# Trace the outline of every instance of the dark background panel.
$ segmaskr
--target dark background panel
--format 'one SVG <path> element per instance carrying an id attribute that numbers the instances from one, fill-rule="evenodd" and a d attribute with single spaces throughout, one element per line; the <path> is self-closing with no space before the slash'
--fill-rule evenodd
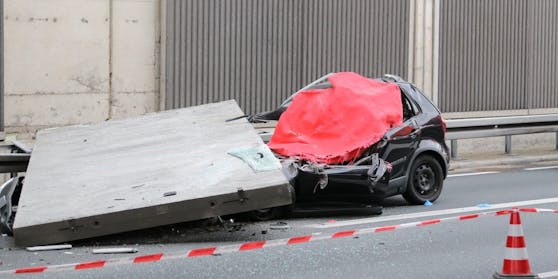
<path id="1" fill-rule="evenodd" d="M 393 73 L 405 77 L 407 66 L 409 0 L 350 0 L 344 1 L 322 0 L 168 0 L 167 4 L 166 86 L 166 109 L 196 105 L 230 99 L 236 99 L 247 114 L 273 109 L 287 97 L 306 84 L 327 73 L 341 71 L 354 71 L 370 77 L 380 76 L 385 73 Z"/>
<path id="2" fill-rule="evenodd" d="M 463 112 L 554 108 L 558 107 L 558 82 L 556 76 L 558 69 L 558 56 L 556 52 L 558 37 L 558 2 L 553 0 L 474 0 L 470 1 L 452 0 L 440 1 L 440 13 L 439 98 L 439 106 L 443 112 Z"/>

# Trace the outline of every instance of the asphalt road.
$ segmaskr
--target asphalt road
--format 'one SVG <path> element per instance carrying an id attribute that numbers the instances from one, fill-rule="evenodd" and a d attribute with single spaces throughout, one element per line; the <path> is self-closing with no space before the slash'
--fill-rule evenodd
<path id="1" fill-rule="evenodd" d="M 26 278 L 154 278 L 360 278 L 490 278 L 495 271 L 501 269 L 509 220 L 508 215 L 459 221 L 334 239 L 328 239 L 293 245 L 284 245 L 255 250 L 192 258 L 181 257 L 152 263 L 126 264 L 79 271 L 65 271 L 28 275 L 1 275 L 7 278 L 17 277 Z M 533 170 L 516 169 L 501 172 L 448 177 L 440 200 L 430 206 L 409 206 L 399 197 L 390 198 L 384 202 L 384 213 L 380 216 L 364 216 L 356 214 L 332 216 L 326 213 L 322 216 L 281 220 L 290 226 L 286 229 L 271 229 L 278 221 L 254 223 L 237 221 L 224 227 L 208 222 L 188 223 L 94 239 L 74 244 L 74 249 L 64 251 L 32 252 L 13 247 L 9 237 L 0 237 L 0 252 L 0 271 L 30 266 L 63 264 L 157 253 L 168 255 L 180 255 L 193 248 L 228 245 L 252 241 L 282 239 L 303 235 L 323 236 L 340 231 L 377 227 L 509 208 L 513 203 L 522 202 L 525 207 L 558 208 L 558 168 Z M 558 270 L 558 213 L 521 213 L 532 271 L 542 274 L 543 278 Z M 90 249 L 104 247 L 135 247 L 140 251 L 133 255 L 93 255 Z"/>

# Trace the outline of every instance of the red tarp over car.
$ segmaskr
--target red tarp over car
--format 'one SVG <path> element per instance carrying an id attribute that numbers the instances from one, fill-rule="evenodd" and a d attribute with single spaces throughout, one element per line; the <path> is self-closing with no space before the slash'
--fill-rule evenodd
<path id="1" fill-rule="evenodd" d="M 400 89 L 396 84 L 383 82 L 366 78 L 353 72 L 343 72 L 328 76 L 332 88 L 303 91 L 293 97 L 293 101 L 285 112 L 281 115 L 274 133 L 268 145 L 272 150 L 281 155 L 289 157 L 294 157 L 318 163 L 335 164 L 351 161 L 358 158 L 366 148 L 379 141 L 388 130 L 402 123 L 402 106 Z"/>

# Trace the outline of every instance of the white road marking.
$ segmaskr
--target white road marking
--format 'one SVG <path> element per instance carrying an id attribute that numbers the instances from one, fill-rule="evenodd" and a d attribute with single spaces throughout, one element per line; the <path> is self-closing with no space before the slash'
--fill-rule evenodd
<path id="1" fill-rule="evenodd" d="M 538 274 L 539 278 L 543 278 L 558 277 L 558 271 L 552 271 L 550 272 L 540 273 Z"/>
<path id="2" fill-rule="evenodd" d="M 400 220 L 416 218 L 420 218 L 454 214 L 460 214 L 472 212 L 479 212 L 489 210 L 519 207 L 530 205 L 546 204 L 553 203 L 558 203 L 558 197 L 554 197 L 555 198 L 538 199 L 495 204 L 480 207 L 478 206 L 458 208 L 433 211 L 421 212 L 390 216 L 380 217 L 373 217 L 358 219 L 343 221 L 338 221 L 334 223 L 317 224 L 305 226 L 312 228 L 328 228 L 366 224 Z"/>
<path id="3" fill-rule="evenodd" d="M 454 177 L 471 176 L 477 175 L 490 174 L 498 173 L 500 172 L 491 171 L 489 172 L 482 172 L 470 173 L 454 174 L 446 176 L 449 177 Z"/>
<path id="4" fill-rule="evenodd" d="M 539 167 L 527 168 L 524 170 L 528 171 L 539 170 L 554 169 L 558 168 L 558 166 L 547 166 L 545 167 Z"/>

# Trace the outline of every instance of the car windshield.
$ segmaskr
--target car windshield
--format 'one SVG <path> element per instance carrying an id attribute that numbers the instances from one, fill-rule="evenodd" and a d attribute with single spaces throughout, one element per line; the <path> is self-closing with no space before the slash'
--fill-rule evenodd
<path id="1" fill-rule="evenodd" d="M 332 73 L 328 73 L 328 74 L 323 76 L 302 88 L 287 98 L 280 106 L 281 107 L 288 107 L 292 101 L 292 100 L 295 96 L 301 92 L 310 90 L 315 89 L 322 89 L 331 88 L 331 84 L 327 78 L 334 74 Z"/>

